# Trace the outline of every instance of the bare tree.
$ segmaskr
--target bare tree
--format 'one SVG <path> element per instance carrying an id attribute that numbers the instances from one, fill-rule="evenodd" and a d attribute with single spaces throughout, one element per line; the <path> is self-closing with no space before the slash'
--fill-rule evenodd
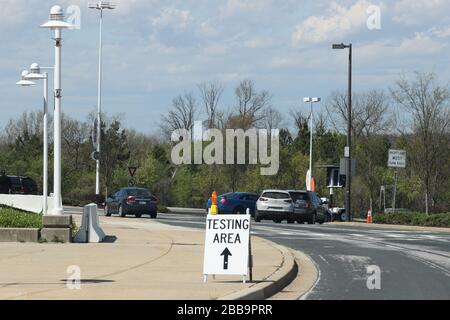
<path id="1" fill-rule="evenodd" d="M 264 108 L 269 107 L 271 99 L 272 98 L 268 91 L 264 91 L 258 92 L 255 88 L 254 82 L 251 80 L 242 80 L 236 89 L 235 92 L 237 100 L 237 106 L 236 108 L 240 116 L 249 116 L 253 118 L 257 121 L 261 119 L 261 112 Z"/>
<path id="2" fill-rule="evenodd" d="M 309 116 L 306 116 L 302 111 L 296 110 L 291 110 L 290 112 L 290 116 L 292 119 L 292 121 L 297 131 L 298 132 L 304 129 L 305 128 L 309 128 L 308 122 L 309 120 Z"/>
<path id="3" fill-rule="evenodd" d="M 392 90 L 392 95 L 395 101 L 407 112 L 412 116 L 412 127 L 413 135 L 408 135 L 409 152 L 412 165 L 416 167 L 418 173 L 422 180 L 426 195 L 425 208 L 428 214 L 428 200 L 430 202 L 433 210 L 435 206 L 437 192 L 444 179 L 448 179 L 445 175 L 443 171 L 449 160 L 450 154 L 449 150 L 444 146 L 448 145 L 448 133 L 450 125 L 450 114 L 449 109 L 450 93 L 448 88 L 441 87 L 436 84 L 435 75 L 432 73 L 416 73 L 416 77 L 412 82 L 404 78 L 397 81 L 396 89 Z"/>
<path id="4" fill-rule="evenodd" d="M 197 102 L 194 96 L 190 93 L 183 94 L 185 95 L 180 95 L 173 99 L 172 104 L 172 108 L 167 115 L 162 117 L 161 128 L 165 134 L 169 137 L 171 136 L 172 132 L 178 129 L 183 129 L 190 130 L 193 128 L 196 117 Z"/>
<path id="5" fill-rule="evenodd" d="M 283 120 L 283 115 L 277 110 L 272 107 L 269 107 L 264 110 L 262 117 L 263 123 L 264 128 L 268 130 L 269 134 L 270 133 L 272 129 L 276 129 L 281 127 Z"/>
<path id="6" fill-rule="evenodd" d="M 380 186 L 384 183 L 382 175 L 378 174 L 380 165 L 385 166 L 385 155 L 383 139 L 383 135 L 387 135 L 390 131 L 392 123 L 392 118 L 390 112 L 388 112 L 388 99 L 384 92 L 374 90 L 368 92 L 356 94 L 352 97 L 352 133 L 354 145 L 353 150 L 354 156 L 357 160 L 358 171 L 362 177 L 362 182 L 367 188 L 369 192 L 369 199 L 363 199 L 363 201 L 368 201 L 368 205 L 373 202 L 377 196 Z M 330 97 L 326 106 L 328 114 L 336 130 L 342 132 L 347 132 L 342 129 L 347 127 L 348 114 L 347 93 L 334 92 Z"/>
<path id="7" fill-rule="evenodd" d="M 217 126 L 217 122 L 219 114 L 218 106 L 222 94 L 224 90 L 224 86 L 217 82 L 210 82 L 206 83 L 204 82 L 198 85 L 203 105 L 207 114 L 208 118 L 206 122 L 207 128 L 213 128 Z"/>
<path id="8" fill-rule="evenodd" d="M 366 93 L 356 94 L 352 97 L 352 133 L 355 137 L 359 137 L 362 135 L 368 136 L 385 132 L 390 129 L 392 121 L 388 113 L 388 99 L 384 92 L 374 90 Z M 341 131 L 338 129 L 346 128 L 348 111 L 348 101 L 346 93 L 336 92 L 330 96 L 326 109 L 336 130 Z"/>

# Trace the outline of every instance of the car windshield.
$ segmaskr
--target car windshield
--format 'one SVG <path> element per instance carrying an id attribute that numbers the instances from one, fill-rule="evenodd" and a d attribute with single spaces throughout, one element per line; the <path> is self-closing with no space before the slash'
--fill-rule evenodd
<path id="1" fill-rule="evenodd" d="M 289 194 L 280 192 L 266 192 L 264 193 L 263 193 L 262 197 L 266 198 L 275 199 L 288 199 L 290 198 Z"/>
<path id="2" fill-rule="evenodd" d="M 151 196 L 150 192 L 148 190 L 142 189 L 128 189 L 126 192 L 128 196 L 143 198 L 147 198 Z"/>
<path id="3" fill-rule="evenodd" d="M 301 192 L 290 192 L 291 197 L 294 202 L 297 202 L 299 200 L 304 201 L 309 201 L 307 193 Z"/>

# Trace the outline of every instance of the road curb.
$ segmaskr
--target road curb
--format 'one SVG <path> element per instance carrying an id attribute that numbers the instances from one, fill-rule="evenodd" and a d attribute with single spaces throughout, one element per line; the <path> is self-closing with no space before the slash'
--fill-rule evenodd
<path id="1" fill-rule="evenodd" d="M 353 226 L 371 228 L 393 229 L 409 231 L 420 231 L 439 232 L 443 232 L 450 233 L 450 228 L 436 227 L 417 226 L 403 225 L 387 224 L 373 223 L 369 224 L 361 222 L 331 222 L 330 225 L 347 226 Z"/>
<path id="2" fill-rule="evenodd" d="M 266 278 L 250 287 L 220 298 L 218 300 L 264 300 L 279 292 L 293 281 L 297 277 L 298 271 L 298 266 L 292 251 L 285 247 L 276 244 L 270 241 L 263 239 L 263 241 L 280 251 L 283 257 L 282 264 L 277 270 Z"/>

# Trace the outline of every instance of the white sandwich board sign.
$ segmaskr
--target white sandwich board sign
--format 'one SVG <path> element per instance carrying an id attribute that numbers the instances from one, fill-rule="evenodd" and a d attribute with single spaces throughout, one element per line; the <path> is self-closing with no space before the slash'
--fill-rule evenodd
<path id="1" fill-rule="evenodd" d="M 206 275 L 240 275 L 245 277 L 248 273 L 249 253 L 249 244 L 251 215 L 235 215 L 208 215 L 206 222 L 205 249 L 204 254 L 204 266 L 203 273 L 206 279 Z"/>
<path id="2" fill-rule="evenodd" d="M 391 149 L 389 150 L 388 167 L 391 168 L 406 168 L 406 151 L 404 150 L 397 150 Z"/>

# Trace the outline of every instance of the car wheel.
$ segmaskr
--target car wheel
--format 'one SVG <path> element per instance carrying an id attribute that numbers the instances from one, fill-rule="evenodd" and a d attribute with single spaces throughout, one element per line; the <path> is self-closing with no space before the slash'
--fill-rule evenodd
<path id="1" fill-rule="evenodd" d="M 157 217 L 157 213 L 154 213 L 150 215 L 152 219 L 156 219 Z"/>
<path id="2" fill-rule="evenodd" d="M 242 215 L 240 214 L 245 214 L 245 208 L 244 208 L 240 206 L 237 207 L 233 209 L 233 214 L 237 214 Z"/>
<path id="3" fill-rule="evenodd" d="M 316 222 L 316 213 L 313 213 L 308 222 L 308 224 L 315 224 Z"/>
<path id="4" fill-rule="evenodd" d="M 119 214 L 121 217 L 125 217 L 126 215 L 123 210 L 122 206 L 119 206 L 118 210 Z"/>
<path id="5" fill-rule="evenodd" d="M 278 219 L 274 220 L 273 221 L 278 224 L 282 222 L 282 220 Z"/>
<path id="6" fill-rule="evenodd" d="M 295 221 L 294 219 L 289 219 L 287 220 L 288 224 L 292 224 L 296 222 Z"/>
<path id="7" fill-rule="evenodd" d="M 104 212 L 105 216 L 110 217 L 111 215 L 111 211 L 110 213 L 109 206 L 107 205 L 105 205 Z"/>
<path id="8" fill-rule="evenodd" d="M 136 218 L 141 218 L 142 216 L 142 214 L 135 214 Z"/>
<path id="9" fill-rule="evenodd" d="M 257 210 L 255 210 L 254 221 L 257 222 L 261 222 L 261 220 L 262 220 L 260 215 L 259 214 Z"/>

